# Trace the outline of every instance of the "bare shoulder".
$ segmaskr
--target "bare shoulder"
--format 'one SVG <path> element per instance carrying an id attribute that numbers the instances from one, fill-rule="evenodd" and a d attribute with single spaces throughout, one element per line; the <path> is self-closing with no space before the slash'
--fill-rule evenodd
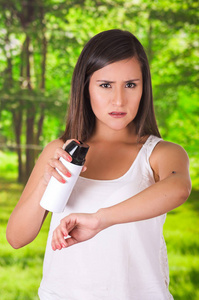
<path id="1" fill-rule="evenodd" d="M 55 152 L 57 148 L 62 148 L 64 144 L 62 140 L 58 139 L 56 139 L 47 144 L 43 150 L 38 158 L 35 166 L 32 173 L 33 175 L 37 170 L 40 174 L 42 170 L 42 174 L 43 172 L 44 166 L 45 166 L 47 162 L 50 158 L 54 157 Z"/>
<path id="2" fill-rule="evenodd" d="M 151 166 L 154 171 L 154 173 L 158 175 L 159 178 L 164 178 L 168 176 L 173 172 L 184 173 L 189 174 L 189 159 L 187 154 L 183 147 L 177 144 L 170 142 L 166 141 L 162 141 L 157 144 L 152 153 L 150 158 L 150 162 Z"/>
<path id="3" fill-rule="evenodd" d="M 35 179 L 36 179 L 42 176 L 44 172 L 44 169 L 48 161 L 53 157 L 54 157 L 55 151 L 58 148 L 64 147 L 63 146 L 64 142 L 59 139 L 55 139 L 57 140 L 52 141 L 48 144 L 45 147 L 38 158 L 34 168 L 30 176 L 30 180 Z"/>
<path id="4" fill-rule="evenodd" d="M 38 169 L 39 166 L 39 169 L 43 167 L 50 158 L 54 157 L 55 150 L 58 148 L 62 148 L 64 143 L 63 142 L 62 140 L 58 139 L 56 139 L 47 144 L 41 153 L 37 161 L 34 169 L 32 170 L 34 171 Z"/>
<path id="5" fill-rule="evenodd" d="M 47 144 L 43 150 L 41 154 L 41 155 L 43 154 L 47 155 L 45 154 L 49 154 L 52 155 L 58 147 L 63 147 L 64 143 L 61 139 L 57 139 L 55 140 L 54 140 Z"/>
<path id="6" fill-rule="evenodd" d="M 160 141 L 156 146 L 153 152 L 152 153 L 151 158 L 154 159 L 159 158 L 157 157 L 161 157 L 163 158 L 165 156 L 170 158 L 170 156 L 178 156 L 183 157 L 187 159 L 188 159 L 188 157 L 187 153 L 183 147 L 178 144 L 166 141 Z"/>

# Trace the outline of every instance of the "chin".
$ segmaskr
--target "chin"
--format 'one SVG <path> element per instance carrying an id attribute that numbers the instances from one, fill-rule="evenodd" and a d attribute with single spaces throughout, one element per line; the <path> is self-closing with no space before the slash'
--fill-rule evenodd
<path id="1" fill-rule="evenodd" d="M 109 128 L 115 131 L 119 131 L 117 132 L 124 130 L 126 130 L 128 127 L 128 125 L 124 125 L 126 126 L 110 126 Z"/>
<path id="2" fill-rule="evenodd" d="M 121 123 L 119 124 L 111 124 L 110 127 L 112 129 L 118 131 L 124 130 L 128 128 L 132 128 L 133 126 L 133 125 L 132 121 L 128 123 L 126 122 L 122 124 Z"/>

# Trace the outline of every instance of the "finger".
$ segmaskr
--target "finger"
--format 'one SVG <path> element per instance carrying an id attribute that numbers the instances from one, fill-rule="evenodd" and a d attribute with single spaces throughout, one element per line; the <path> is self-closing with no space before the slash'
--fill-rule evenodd
<path id="1" fill-rule="evenodd" d="M 44 173 L 44 177 L 47 181 L 48 183 L 49 181 L 50 180 L 52 176 L 56 178 L 58 181 L 62 182 L 63 178 L 56 170 L 55 167 L 51 166 L 51 162 L 49 161 L 45 167 Z"/>
<path id="2" fill-rule="evenodd" d="M 52 248 L 54 251 L 58 249 L 59 250 L 61 250 L 62 247 L 60 243 L 59 242 L 57 234 L 57 230 L 59 229 L 56 229 L 53 233 L 53 235 L 51 243 Z"/>
<path id="3" fill-rule="evenodd" d="M 70 220 L 69 219 L 67 223 L 67 216 L 60 221 L 60 224 L 53 232 L 51 244 L 52 248 L 54 251 L 58 249 L 61 250 L 61 248 L 66 246 L 66 243 L 64 237 L 66 237 L 68 236 L 68 232 L 66 228 L 68 222 L 70 222 Z"/>
<path id="4" fill-rule="evenodd" d="M 60 148 L 57 148 L 54 154 L 54 158 L 58 160 L 59 159 L 62 157 L 64 159 L 69 162 L 71 162 L 72 158 L 71 157 L 63 148 L 59 147 Z"/>
<path id="5" fill-rule="evenodd" d="M 70 172 L 67 168 L 62 162 L 64 160 L 60 161 L 62 160 L 57 160 L 55 163 L 55 167 L 57 172 L 62 174 L 59 174 L 67 177 L 71 177 L 71 173 Z"/>
<path id="6" fill-rule="evenodd" d="M 54 251 L 58 249 L 58 250 L 62 250 L 61 249 L 66 247 L 67 245 L 65 241 L 64 235 L 61 229 L 61 226 L 59 226 L 54 230 L 52 239 L 51 244 L 52 248 Z M 66 230 L 64 231 L 66 236 L 67 236 Z"/>
<path id="7" fill-rule="evenodd" d="M 54 230 L 51 244 L 52 248 L 54 251 L 58 249 L 58 250 L 62 250 L 60 249 L 67 247 L 68 243 L 66 238 L 68 235 L 69 230 L 71 230 L 73 229 L 75 225 L 70 222 L 71 221 L 69 216 L 67 217 L 66 217 L 60 221 L 60 225 Z M 73 244 L 75 242 L 74 240 Z M 69 228 L 66 228 L 67 227 Z"/>
<path id="8" fill-rule="evenodd" d="M 57 245 L 62 248 L 64 248 L 68 245 L 67 244 L 64 237 L 63 232 L 62 234 L 61 230 L 62 229 L 58 230 L 57 235 Z M 61 250 L 60 247 L 59 250 Z"/>
<path id="9" fill-rule="evenodd" d="M 67 178 L 65 177 L 71 177 L 71 173 L 68 170 L 63 164 L 60 160 L 52 159 L 51 159 L 48 164 L 47 171 L 51 176 L 55 177 L 58 181 L 62 182 L 64 178 L 65 182 L 66 182 Z"/>
<path id="10" fill-rule="evenodd" d="M 78 242 L 74 237 L 70 237 L 65 240 L 66 246 L 64 247 L 69 247 L 73 245 L 78 243 Z"/>
<path id="11" fill-rule="evenodd" d="M 67 237 L 71 231 L 75 228 L 76 225 L 75 220 L 72 219 L 72 214 L 69 215 L 61 220 L 60 223 L 60 228 L 62 233 L 64 237 Z"/>
<path id="12" fill-rule="evenodd" d="M 61 183 L 66 183 L 66 181 L 64 177 L 54 169 L 52 172 L 52 176 Z"/>

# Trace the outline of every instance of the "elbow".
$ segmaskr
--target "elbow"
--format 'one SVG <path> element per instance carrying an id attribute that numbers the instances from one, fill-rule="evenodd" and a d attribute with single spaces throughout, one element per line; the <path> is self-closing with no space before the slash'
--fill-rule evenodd
<path id="1" fill-rule="evenodd" d="M 12 239 L 7 236 L 6 237 L 8 242 L 13 249 L 19 249 L 25 246 L 25 245 L 16 240 Z"/>
<path id="2" fill-rule="evenodd" d="M 8 224 L 6 231 L 6 238 L 8 242 L 14 250 L 15 249 L 19 249 L 23 247 L 25 245 L 23 244 L 19 241 L 14 233 L 10 230 L 9 226 Z"/>
<path id="3" fill-rule="evenodd" d="M 13 230 L 10 229 L 8 225 L 6 232 L 6 238 L 8 242 L 14 250 L 15 249 L 19 249 L 31 243 L 34 239 L 34 237 L 27 236 L 21 235 L 17 235 L 17 233 Z"/>
<path id="4" fill-rule="evenodd" d="M 19 249 L 23 247 L 18 244 L 14 242 L 10 242 L 8 241 L 12 248 L 17 250 L 18 249 Z"/>
<path id="5" fill-rule="evenodd" d="M 13 238 L 7 233 L 6 234 L 6 238 L 9 244 L 10 244 L 13 249 L 18 249 L 24 246 L 22 245 L 18 242 L 18 241 Z"/>
<path id="6" fill-rule="evenodd" d="M 183 184 L 183 182 L 179 187 L 179 194 L 180 204 L 181 204 L 185 203 L 188 198 L 189 198 L 191 191 L 191 181 L 187 182 Z"/>

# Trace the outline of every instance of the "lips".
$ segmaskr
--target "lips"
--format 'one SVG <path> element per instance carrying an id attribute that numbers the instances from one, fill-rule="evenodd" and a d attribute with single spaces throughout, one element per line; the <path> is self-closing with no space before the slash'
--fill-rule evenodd
<path id="1" fill-rule="evenodd" d="M 112 111 L 114 112 L 110 112 L 109 115 L 112 117 L 117 118 L 121 118 L 125 116 L 126 116 L 127 113 L 123 112 Z"/>

